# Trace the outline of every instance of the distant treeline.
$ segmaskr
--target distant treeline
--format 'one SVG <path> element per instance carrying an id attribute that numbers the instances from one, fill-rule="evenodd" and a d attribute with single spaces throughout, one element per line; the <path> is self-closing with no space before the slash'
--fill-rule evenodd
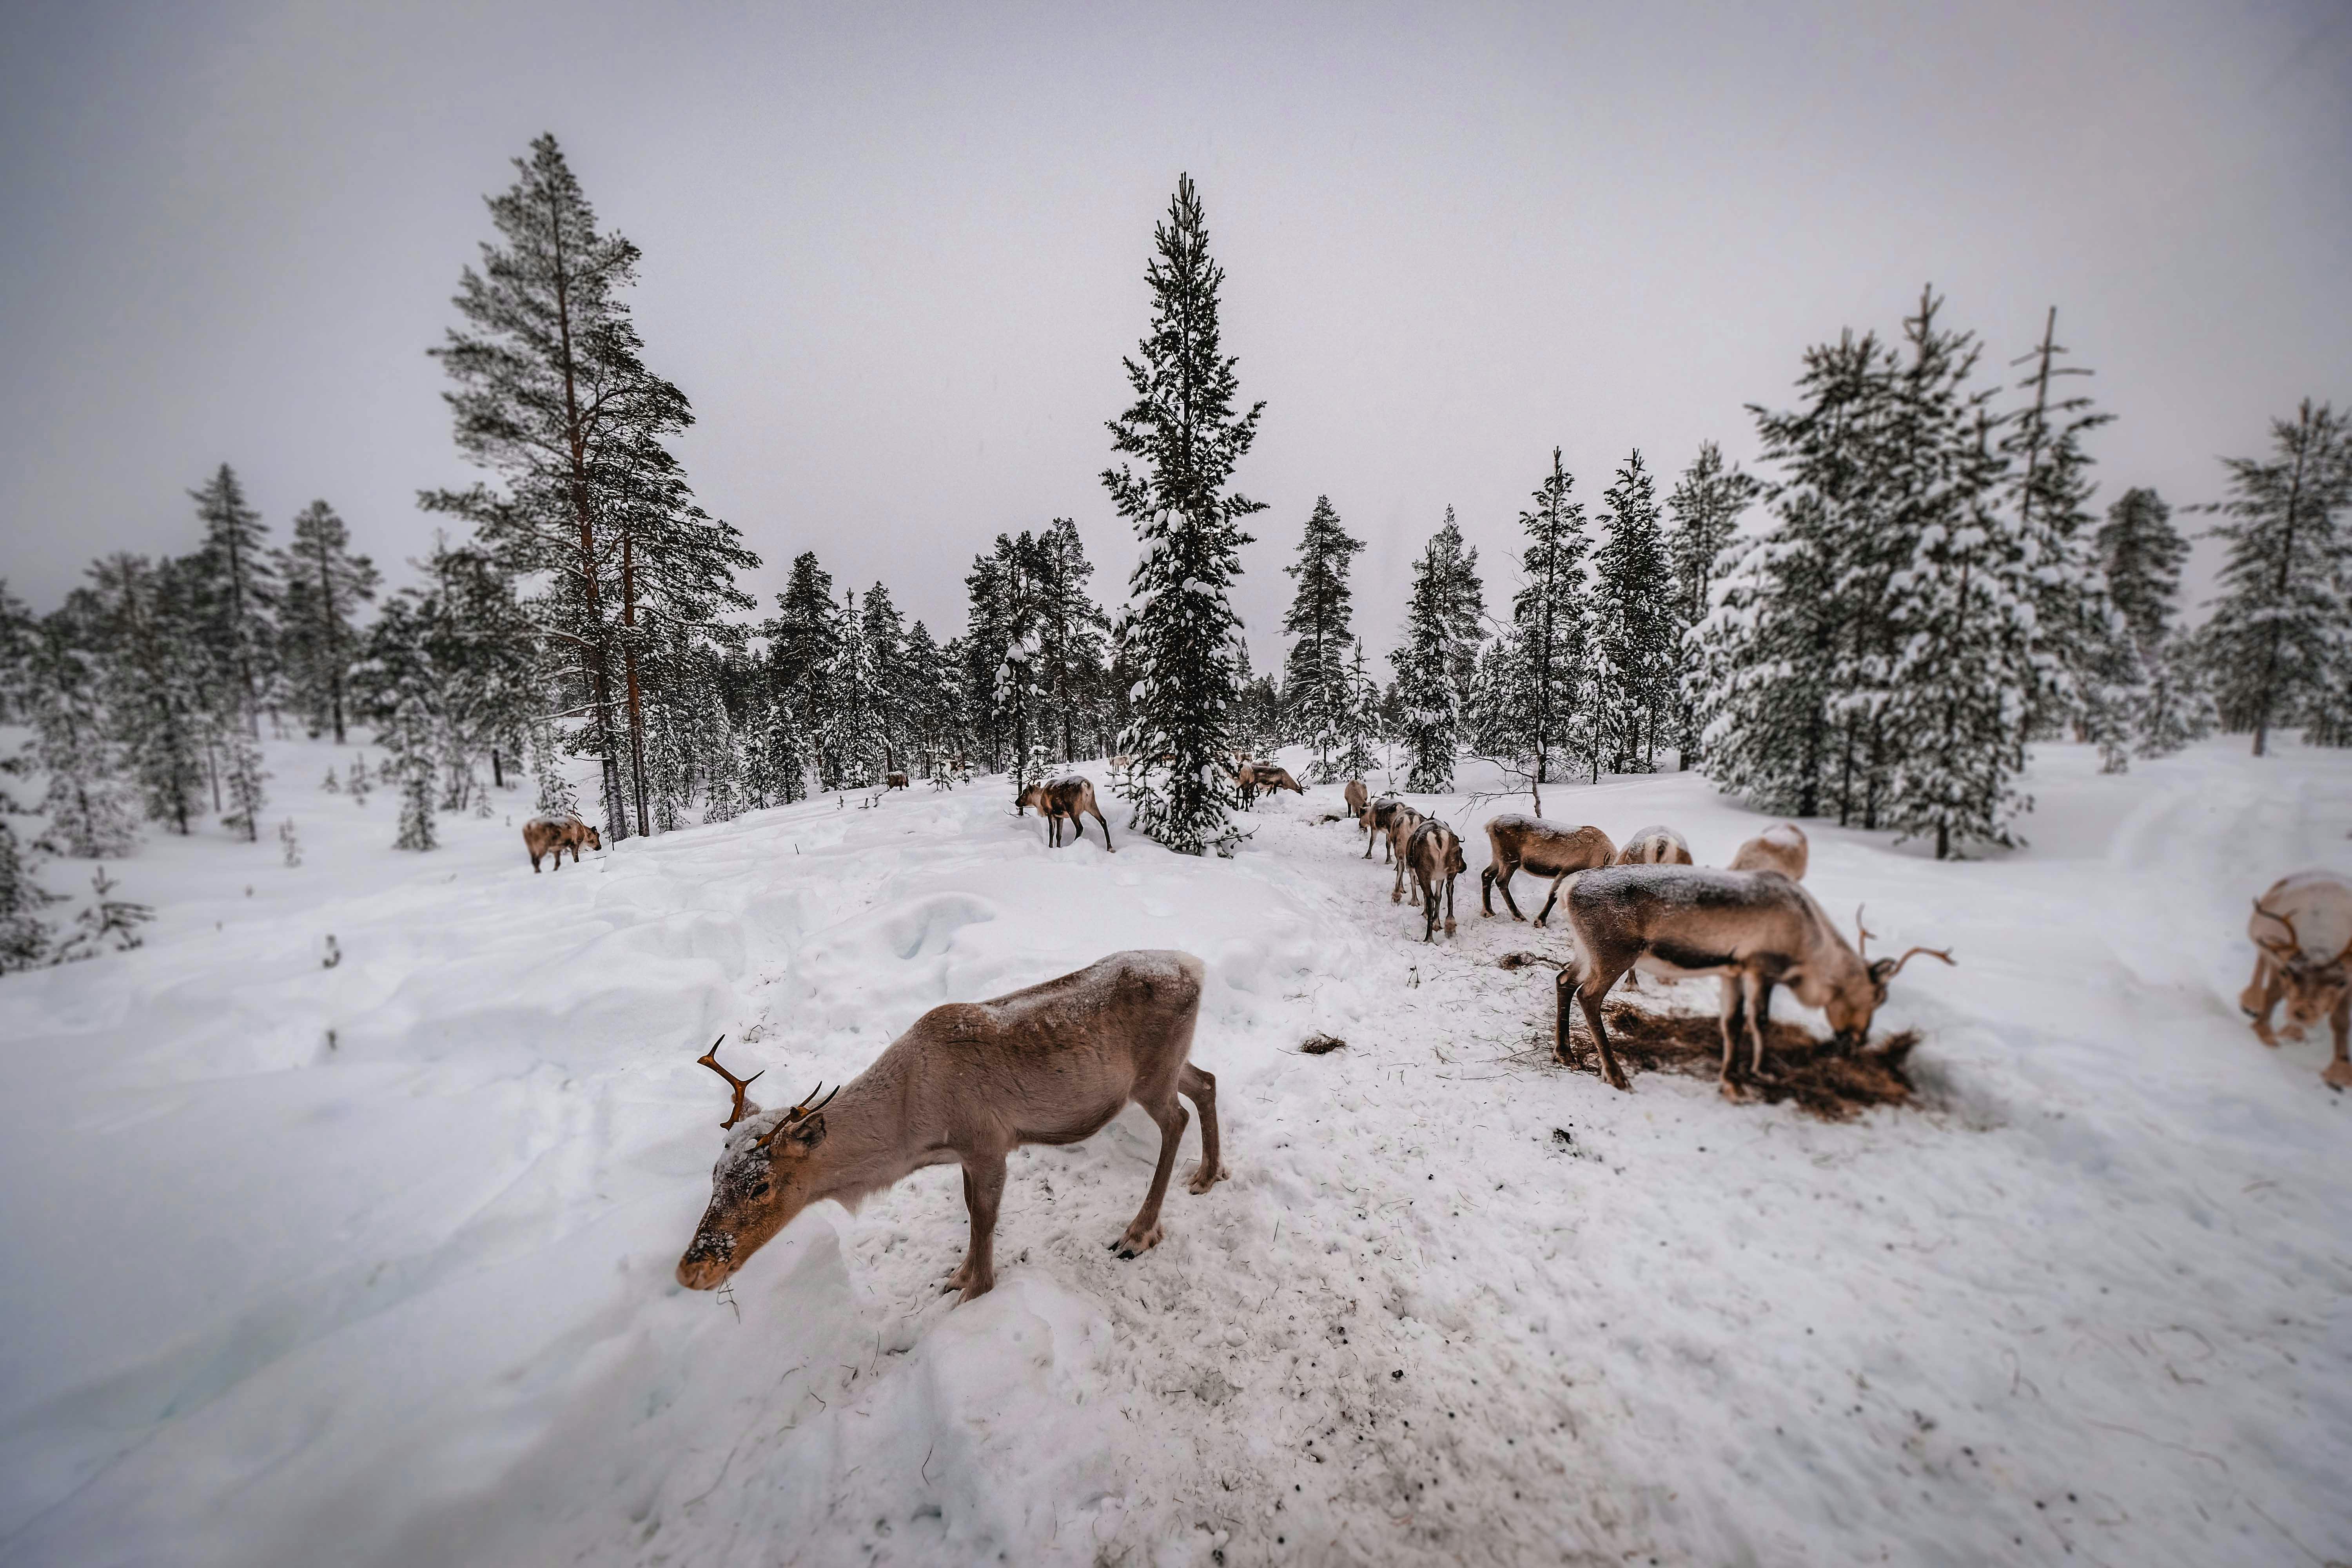
<path id="1" fill-rule="evenodd" d="M 2012 385 L 1984 374 L 1982 341 L 1948 326 L 1931 290 L 1890 339 L 1851 331 L 1805 353 L 1793 408 L 1751 407 L 1769 476 L 1746 475 L 1707 443 L 1665 493 L 1639 450 L 1618 466 L 1590 514 L 1557 450 L 1535 473 L 1507 605 L 1494 608 L 1450 509 L 1414 563 L 1402 634 L 1381 679 L 1352 625 L 1353 540 L 1327 497 L 1303 522 L 1282 669 L 1254 673 L 1229 595 L 1255 503 L 1229 489 L 1263 406 L 1242 407 L 1216 314 L 1221 286 L 1197 190 L 1184 178 L 1153 238 L 1151 324 L 1127 369 L 1137 401 L 1114 421 L 1106 490 L 1143 546 L 1122 610 L 1107 614 L 1072 521 L 999 536 L 972 560 L 965 627 L 946 639 L 899 614 L 885 584 L 845 589 L 806 552 L 764 620 L 740 583 L 759 563 L 735 529 L 698 506 L 673 445 L 693 420 L 685 393 L 650 370 L 626 300 L 640 253 L 598 222 L 553 139 L 541 138 L 488 208 L 495 237 L 460 275 L 454 325 L 439 346 L 457 444 L 485 480 L 419 498 L 458 533 L 437 532 L 415 585 L 389 595 L 329 503 L 314 500 L 276 543 L 226 464 L 194 490 L 195 548 L 184 557 L 106 556 L 58 610 L 37 616 L 0 584 L 0 716 L 34 732 L 13 769 L 41 787 L 5 809 L 37 820 L 33 848 L 91 858 L 127 854 L 144 822 L 183 834 L 205 815 L 253 840 L 268 810 L 262 724 L 335 737 L 366 724 L 403 802 L 398 847 L 432 848 L 435 813 L 488 808 L 489 792 L 528 777 L 540 811 L 592 811 L 613 841 L 912 774 L 1009 773 L 1015 788 L 1071 760 L 1115 753 L 1138 826 L 1181 850 L 1230 847 L 1228 765 L 1238 753 L 1303 742 L 1321 780 L 1398 765 L 1412 791 L 1446 791 L 1461 756 L 1492 758 L 1528 786 L 1692 764 L 1762 807 L 1932 837 L 1939 855 L 2011 841 L 2027 743 L 2058 736 L 2095 742 L 2112 769 L 2221 728 L 2352 744 L 2352 430 L 2325 404 L 2275 422 L 2267 456 L 2227 461 L 2214 530 L 2229 548 L 2219 596 L 2193 636 L 2175 625 L 2187 538 L 2154 491 L 2134 488 L 2098 509 L 2088 438 L 2105 422 L 2046 321 Z M 0 816 L 0 966 L 39 962 L 53 947 L 25 844 Z M 592 759 L 595 798 L 583 806 L 559 762 Z"/>

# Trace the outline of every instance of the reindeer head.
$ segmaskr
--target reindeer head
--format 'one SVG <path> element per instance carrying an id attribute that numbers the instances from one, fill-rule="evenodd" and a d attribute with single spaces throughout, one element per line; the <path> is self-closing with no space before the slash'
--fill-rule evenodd
<path id="1" fill-rule="evenodd" d="M 602 851 L 601 837 L 598 829 L 593 826 L 583 826 L 585 841 L 590 849 Z"/>
<path id="2" fill-rule="evenodd" d="M 1873 935 L 1862 923 L 1862 908 L 1858 906 L 1856 918 L 1858 939 L 1853 973 L 1842 977 L 1823 1005 L 1823 1011 L 1841 1044 L 1856 1047 L 1865 1040 L 1876 1009 L 1886 1002 L 1890 982 L 1913 957 L 1924 953 L 1951 965 L 1956 963 L 1948 951 L 1913 946 L 1898 958 L 1867 959 L 1867 944 Z"/>
<path id="3" fill-rule="evenodd" d="M 700 1290 L 716 1289 L 814 1199 L 816 1184 L 811 1156 L 825 1138 L 824 1100 L 811 1097 L 788 1110 L 766 1110 L 746 1098 L 745 1089 L 760 1074 L 738 1079 L 717 1062 L 715 1045 L 699 1061 L 726 1079 L 735 1095 L 730 1113 L 721 1125 L 731 1132 L 713 1172 L 711 1198 L 697 1233 L 677 1264 L 676 1277 L 682 1287 Z"/>
<path id="4" fill-rule="evenodd" d="M 1045 805 L 1045 790 L 1042 784 L 1034 784 L 1024 787 L 1020 793 L 1016 801 L 1016 813 L 1032 808 L 1043 811 Z"/>
<path id="5" fill-rule="evenodd" d="M 2268 910 L 2255 900 L 2257 913 L 2282 927 L 2284 938 L 2254 938 L 2278 975 L 2284 994 L 2290 1037 L 2298 1038 L 2333 1013 L 2352 986 L 2352 942 L 2330 958 L 2314 958 L 2305 948 L 2291 916 Z"/>

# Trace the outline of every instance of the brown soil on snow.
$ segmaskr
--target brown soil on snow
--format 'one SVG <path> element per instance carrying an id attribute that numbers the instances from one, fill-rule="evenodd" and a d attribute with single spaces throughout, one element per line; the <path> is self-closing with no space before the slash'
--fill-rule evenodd
<path id="1" fill-rule="evenodd" d="M 1910 1102 L 1914 1089 L 1904 1069 L 1905 1058 L 1920 1039 L 1916 1032 L 1900 1032 L 1859 1052 L 1848 1053 L 1815 1037 L 1799 1025 L 1775 1017 L 1767 1029 L 1765 1067 L 1775 1081 L 1741 1083 L 1749 1099 L 1769 1104 L 1793 1100 L 1804 1111 L 1828 1121 L 1846 1121 L 1874 1106 L 1899 1106 Z M 1721 1028 L 1715 1015 L 1653 1011 L 1611 999 L 1602 1011 L 1614 1052 L 1627 1073 L 1661 1072 L 1709 1079 L 1719 1077 L 1722 1060 Z M 1580 1016 L 1572 1025 L 1568 1046 L 1578 1070 L 1599 1074 L 1598 1056 Z M 1737 1065 L 1744 1074 L 1748 1050 L 1743 1038 Z"/>

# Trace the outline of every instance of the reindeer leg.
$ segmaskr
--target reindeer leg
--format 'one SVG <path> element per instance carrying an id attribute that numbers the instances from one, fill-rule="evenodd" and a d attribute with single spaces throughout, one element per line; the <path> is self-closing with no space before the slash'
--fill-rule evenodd
<path id="1" fill-rule="evenodd" d="M 1559 896 L 1561 888 L 1571 873 L 1563 872 L 1554 878 L 1545 904 L 1532 923 L 1538 928 L 1544 927 Z M 1507 888 L 1506 893 L 1507 900 L 1508 897 Z"/>
<path id="2" fill-rule="evenodd" d="M 1417 873 L 1415 879 L 1416 890 L 1425 912 L 1424 942 L 1433 941 L 1439 916 L 1437 889 Z"/>
<path id="3" fill-rule="evenodd" d="M 1743 979 L 1743 989 L 1749 992 L 1748 1028 L 1752 1044 L 1750 1077 L 1758 1082 L 1776 1082 L 1775 1076 L 1768 1073 L 1764 1066 L 1765 1038 L 1775 983 L 1767 977 L 1756 976 Z"/>
<path id="4" fill-rule="evenodd" d="M 1107 852 L 1115 852 L 1112 847 L 1107 820 L 1097 808 L 1094 814 L 1104 836 Z"/>
<path id="5" fill-rule="evenodd" d="M 1154 1174 L 1141 1208 L 1122 1237 L 1110 1247 L 1123 1258 L 1131 1258 L 1152 1247 L 1162 1238 L 1158 1216 L 1190 1115 L 1178 1101 L 1176 1089 L 1171 1087 L 1160 1106 L 1146 1108 L 1161 1129 L 1162 1142 Z"/>
<path id="6" fill-rule="evenodd" d="M 2268 1047 L 2276 1047 L 2280 1042 L 2271 1024 L 2272 1015 L 2284 992 L 2278 973 L 2266 956 L 2258 956 L 2252 980 L 2239 999 L 2241 1007 L 2252 1022 L 2252 1027 L 2258 1037 Z"/>
<path id="7" fill-rule="evenodd" d="M 2338 1089 L 2352 1087 L 2352 991 L 2340 997 L 2330 1019 L 2334 1043 L 2333 1059 L 2323 1074 L 2323 1081 Z"/>
<path id="8" fill-rule="evenodd" d="M 993 1236 L 1006 1173 L 1004 1154 L 998 1152 L 980 1157 L 977 1170 L 970 1158 L 964 1165 L 971 1232 L 971 1247 L 963 1268 L 961 1301 L 970 1301 L 989 1292 L 993 1287 L 992 1252 Z"/>
<path id="9" fill-rule="evenodd" d="M 942 1288 L 943 1291 L 961 1291 L 966 1287 L 971 1277 L 973 1258 L 979 1245 L 976 1228 L 964 1258 Z M 973 1180 L 969 1168 L 960 1166 L 962 1191 L 969 1215 L 976 1215 L 978 1208 Z"/>
<path id="10" fill-rule="evenodd" d="M 1456 934 L 1456 921 L 1454 914 L 1454 878 L 1448 877 L 1444 885 L 1446 910 L 1444 925 L 1446 934 L 1451 937 Z"/>
<path id="11" fill-rule="evenodd" d="M 1526 919 L 1516 903 L 1511 889 L 1511 883 L 1518 867 L 1513 866 L 1496 875 L 1495 886 L 1501 893 L 1514 921 L 1522 921 Z"/>
<path id="12" fill-rule="evenodd" d="M 1392 904 L 1402 901 L 1402 890 L 1405 879 L 1406 870 L 1402 861 L 1397 861 L 1396 866 L 1394 884 L 1392 888 L 1391 898 Z"/>
<path id="13" fill-rule="evenodd" d="M 1187 1187 L 1194 1194 L 1204 1194 L 1217 1181 L 1225 1178 L 1229 1173 L 1223 1165 L 1220 1152 L 1219 1128 L 1215 1110 L 1215 1079 L 1211 1073 L 1187 1063 L 1180 1076 L 1179 1090 L 1192 1101 L 1200 1115 L 1202 1158 Z"/>
<path id="14" fill-rule="evenodd" d="M 1738 1098 L 1734 1075 L 1738 1039 L 1744 1031 L 1745 1006 L 1744 989 L 1738 976 L 1725 976 L 1720 981 L 1720 1022 L 1723 1043 L 1723 1054 L 1718 1088 L 1727 1098 Z"/>
<path id="15" fill-rule="evenodd" d="M 1630 1091 L 1630 1086 L 1614 1054 L 1601 1019 L 1601 1002 L 1617 977 L 1613 974 L 1608 976 L 1597 988 L 1580 984 L 1577 991 L 1578 1000 L 1598 1047 L 1603 1074 L 1612 1086 L 1622 1091 Z"/>

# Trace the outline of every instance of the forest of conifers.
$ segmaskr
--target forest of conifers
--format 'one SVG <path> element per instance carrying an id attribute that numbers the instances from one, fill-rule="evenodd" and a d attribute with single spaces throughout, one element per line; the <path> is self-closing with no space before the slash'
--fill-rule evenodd
<path id="1" fill-rule="evenodd" d="M 1254 671 L 1228 593 L 1261 507 L 1231 485 L 1259 423 L 1219 334 L 1217 268 L 1198 190 L 1182 179 L 1152 242 L 1152 318 L 1127 371 L 1136 401 L 1109 422 L 1108 497 L 1141 546 L 1124 599 L 1107 603 L 1070 519 L 994 537 L 972 556 L 965 624 L 950 636 L 902 616 L 885 584 L 841 584 L 806 551 L 765 615 L 740 584 L 760 563 L 738 530 L 698 505 L 677 446 L 694 417 L 686 393 L 654 371 L 627 305 L 640 252 L 599 221 L 552 138 L 540 139 L 488 207 L 492 237 L 461 276 L 440 361 L 457 447 L 482 480 L 420 496 L 435 542 L 394 593 L 322 499 L 273 528 L 226 463 L 195 485 L 186 555 L 108 554 L 60 605 L 39 615 L 0 585 L 0 721 L 26 728 L 0 832 L 1 968 L 57 956 L 36 871 L 43 853 L 103 859 L 210 817 L 247 839 L 269 831 L 264 732 L 368 733 L 380 756 L 372 783 L 401 793 L 399 848 L 432 849 L 436 813 L 488 810 L 489 791 L 527 784 L 540 812 L 581 814 L 614 842 L 880 781 L 1008 773 L 1012 790 L 1074 760 L 1113 756 L 1138 827 L 1181 851 L 1231 847 L 1229 765 L 1238 753 L 1303 744 L 1318 781 L 1392 766 L 1409 791 L 1445 790 L 1461 756 L 1493 758 L 1528 786 L 1690 765 L 1762 808 L 1926 837 L 1941 856 L 2011 841 L 2028 744 L 2054 737 L 2094 742 L 2114 769 L 2221 730 L 2352 744 L 2352 428 L 2322 402 L 2273 420 L 2267 450 L 2223 464 L 2197 510 L 2225 547 L 2217 590 L 2191 627 L 2179 601 L 2191 530 L 2149 489 L 2099 489 L 2092 468 L 2102 412 L 2049 318 L 2011 355 L 1958 326 L 1931 289 L 1887 331 L 1850 331 L 1804 352 L 1786 405 L 1751 406 L 1759 471 L 1745 473 L 1708 443 L 1670 478 L 1638 451 L 1580 484 L 1555 451 L 1529 453 L 1517 558 L 1484 568 L 1448 511 L 1415 561 L 1398 647 L 1375 652 L 1355 634 L 1350 565 L 1364 547 L 1327 497 L 1300 521 L 1282 668 Z M 591 798 L 578 799 L 564 758 L 590 759 Z"/>

